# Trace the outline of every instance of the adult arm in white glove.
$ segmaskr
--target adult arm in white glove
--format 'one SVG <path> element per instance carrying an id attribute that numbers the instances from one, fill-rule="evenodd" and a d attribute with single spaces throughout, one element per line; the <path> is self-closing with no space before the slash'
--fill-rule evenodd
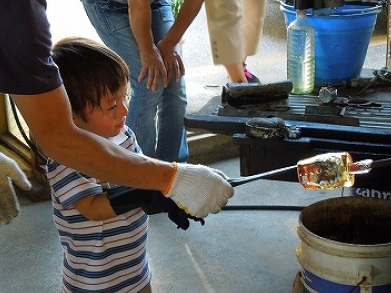
<path id="1" fill-rule="evenodd" d="M 204 218 L 210 213 L 218 213 L 227 203 L 229 198 L 233 196 L 234 190 L 232 186 L 227 182 L 227 176 L 222 172 L 202 165 L 182 164 L 178 164 L 174 163 L 175 167 L 169 183 L 164 193 L 168 197 L 169 197 L 181 208 L 191 215 L 200 218 Z"/>
<path id="2" fill-rule="evenodd" d="M 18 186 L 23 189 L 27 190 L 31 188 L 31 184 L 27 178 L 25 174 L 20 168 L 16 162 L 0 152 L 0 224 L 8 224 L 12 219 L 18 215 L 19 211 L 19 203 L 14 190 L 12 183 L 13 182 Z"/>

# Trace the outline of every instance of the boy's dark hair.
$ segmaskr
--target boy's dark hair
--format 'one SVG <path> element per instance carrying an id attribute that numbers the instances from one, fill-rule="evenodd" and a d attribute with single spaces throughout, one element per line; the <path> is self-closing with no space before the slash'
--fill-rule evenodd
<path id="1" fill-rule="evenodd" d="M 129 81 L 129 70 L 123 59 L 113 51 L 104 45 L 90 39 L 79 37 L 68 37 L 57 42 L 54 46 L 52 54 L 54 62 L 57 64 L 65 87 L 67 91 L 73 113 L 86 121 L 85 111 L 87 106 L 100 107 L 100 99 L 110 93 L 116 93 L 124 83 Z"/>

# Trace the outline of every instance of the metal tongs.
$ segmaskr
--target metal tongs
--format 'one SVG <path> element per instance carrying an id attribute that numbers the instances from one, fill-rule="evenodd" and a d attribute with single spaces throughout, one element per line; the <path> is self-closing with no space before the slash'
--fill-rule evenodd
<path id="1" fill-rule="evenodd" d="M 337 106 L 345 108 L 348 107 L 367 109 L 382 109 L 384 105 L 370 101 L 366 98 L 352 97 L 348 95 L 343 97 L 338 96 L 337 89 L 332 86 L 326 86 L 320 88 L 319 92 L 318 97 L 322 102 L 322 106 Z"/>

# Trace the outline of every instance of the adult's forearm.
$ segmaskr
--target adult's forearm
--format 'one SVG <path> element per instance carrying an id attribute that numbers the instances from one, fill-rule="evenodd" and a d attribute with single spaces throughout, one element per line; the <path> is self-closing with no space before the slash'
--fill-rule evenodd
<path id="1" fill-rule="evenodd" d="M 163 41 L 174 45 L 178 44 L 180 40 L 190 25 L 198 14 L 205 0 L 194 0 L 192 1 L 184 1 L 184 2 L 173 25 L 167 33 L 163 40 Z"/>
<path id="2" fill-rule="evenodd" d="M 71 111 L 64 87 L 62 86 L 52 91 L 35 96 L 12 96 L 38 143 L 46 155 L 63 164 L 80 171 L 90 176 L 122 185 L 163 191 L 167 185 L 173 168 L 170 164 L 130 152 L 112 143 L 106 139 L 76 127 L 73 122 Z"/>
<path id="3" fill-rule="evenodd" d="M 139 47 L 141 51 L 151 49 L 153 46 L 153 37 L 151 29 L 151 11 L 149 1 L 141 0 L 128 0 L 128 10 L 130 25 Z"/>

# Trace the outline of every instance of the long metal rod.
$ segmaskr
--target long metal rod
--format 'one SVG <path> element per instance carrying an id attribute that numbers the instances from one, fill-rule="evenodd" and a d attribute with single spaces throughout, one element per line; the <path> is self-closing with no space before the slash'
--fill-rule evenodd
<path id="1" fill-rule="evenodd" d="M 382 159 L 373 161 L 370 165 L 370 167 L 371 169 L 385 167 L 391 166 L 391 158 L 385 158 L 387 159 Z"/>
<path id="2" fill-rule="evenodd" d="M 244 177 L 230 178 L 228 180 L 229 183 L 234 187 L 254 181 L 260 179 L 269 177 L 273 175 L 281 173 L 286 172 L 293 169 L 297 169 L 297 165 L 293 165 L 269 171 L 249 176 Z M 369 169 L 391 166 L 391 158 L 385 158 L 387 159 L 382 159 L 371 162 L 370 163 L 367 167 L 367 171 L 371 170 Z M 363 161 L 359 161 L 355 163 L 358 163 L 366 161 L 365 160 Z M 361 173 L 366 173 L 367 172 L 363 172 Z"/>
<path id="3" fill-rule="evenodd" d="M 297 165 L 291 165 L 293 166 L 289 166 L 269 171 L 249 176 L 244 177 L 230 178 L 229 177 L 228 181 L 233 187 L 241 185 L 253 181 L 264 178 L 280 173 L 286 172 L 293 169 L 297 169 Z"/>

